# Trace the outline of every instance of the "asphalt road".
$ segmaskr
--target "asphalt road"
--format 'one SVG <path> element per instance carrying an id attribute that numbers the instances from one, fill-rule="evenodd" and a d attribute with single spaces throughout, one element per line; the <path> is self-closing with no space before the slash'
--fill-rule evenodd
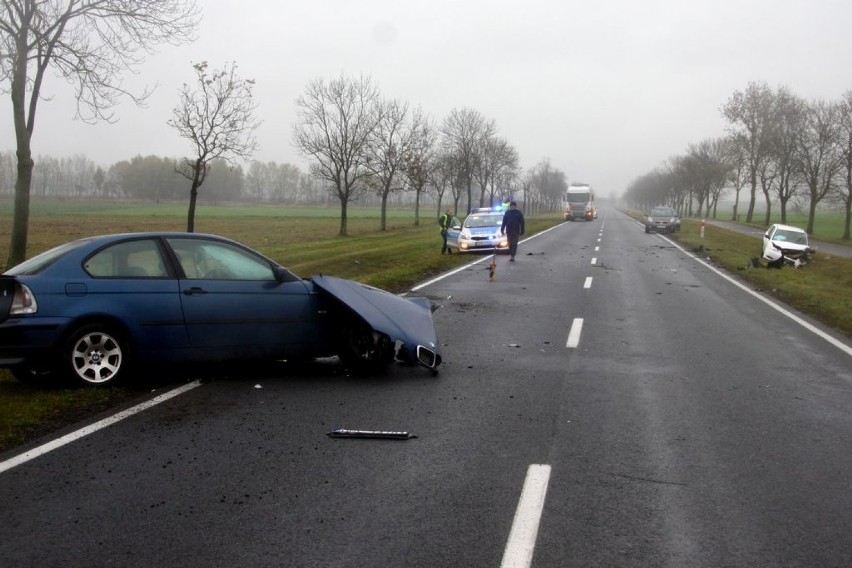
<path id="1" fill-rule="evenodd" d="M 350 377 L 332 360 L 260 373 L 236 370 L 0 474 L 0 563 L 4 566 L 87 566 L 488 567 L 525 565 L 529 555 L 533 566 L 843 566 L 852 563 L 852 347 L 803 316 L 798 322 L 657 235 L 648 235 L 629 217 L 603 208 L 597 221 L 566 223 L 522 243 L 516 263 L 500 255 L 493 283 L 483 260 L 418 290 L 442 305 L 435 315 L 445 360 L 438 377 L 422 369 L 393 365 L 384 376 Z M 336 428 L 410 432 L 417 437 L 405 440 L 333 439 L 326 434 Z"/>

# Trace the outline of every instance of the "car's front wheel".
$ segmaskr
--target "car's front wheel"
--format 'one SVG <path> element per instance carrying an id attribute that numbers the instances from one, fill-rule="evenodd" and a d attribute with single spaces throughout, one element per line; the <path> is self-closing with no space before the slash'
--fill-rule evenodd
<path id="1" fill-rule="evenodd" d="M 393 346 L 387 336 L 373 330 L 371 326 L 360 320 L 352 318 L 343 325 L 339 356 L 344 364 L 360 371 L 377 369 L 391 362 L 393 358 Z"/>
<path id="2" fill-rule="evenodd" d="M 110 326 L 102 324 L 88 324 L 77 329 L 64 344 L 60 362 L 65 375 L 73 382 L 78 384 L 99 386 L 112 385 L 124 379 L 129 373 L 128 367 L 130 349 L 122 334 Z"/>

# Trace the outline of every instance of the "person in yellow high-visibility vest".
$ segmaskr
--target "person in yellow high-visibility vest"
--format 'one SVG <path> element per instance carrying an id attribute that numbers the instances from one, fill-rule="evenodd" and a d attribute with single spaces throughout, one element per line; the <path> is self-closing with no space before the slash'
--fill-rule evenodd
<path id="1" fill-rule="evenodd" d="M 452 226 L 453 212 L 452 208 L 448 208 L 444 214 L 440 218 L 439 223 L 441 230 L 441 234 L 443 241 L 441 252 L 441 254 L 451 254 L 452 252 L 451 248 L 447 246 L 447 230 Z"/>

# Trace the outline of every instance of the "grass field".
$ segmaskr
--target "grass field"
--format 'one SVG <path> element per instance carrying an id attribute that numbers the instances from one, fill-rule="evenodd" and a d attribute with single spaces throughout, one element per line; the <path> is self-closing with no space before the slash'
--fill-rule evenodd
<path id="1" fill-rule="evenodd" d="M 422 211 L 420 227 L 414 226 L 414 214 L 406 210 L 390 210 L 387 231 L 379 231 L 378 210 L 354 208 L 349 211 L 349 237 L 338 237 L 339 211 L 336 207 L 318 208 L 223 206 L 205 206 L 199 208 L 195 230 L 224 235 L 246 243 L 303 276 L 324 273 L 353 279 L 397 292 L 469 261 L 471 257 L 459 255 L 440 255 L 440 238 L 434 211 Z M 683 230 L 675 236 L 688 248 L 702 247 L 713 262 L 852 338 L 852 259 L 819 259 L 800 270 L 741 270 L 750 257 L 760 249 L 756 239 L 708 226 L 704 239 L 700 239 L 697 220 L 685 220 Z M 138 387 L 99 389 L 40 389 L 19 383 L 0 370 L 0 452 L 146 394 Z M 150 230 L 185 230 L 185 204 L 141 205 L 35 201 L 31 212 L 28 257 L 71 239 L 93 234 Z M 12 205 L 0 200 L 0 263 L 7 259 Z M 536 233 L 562 221 L 560 213 L 528 218 L 527 233 Z"/>

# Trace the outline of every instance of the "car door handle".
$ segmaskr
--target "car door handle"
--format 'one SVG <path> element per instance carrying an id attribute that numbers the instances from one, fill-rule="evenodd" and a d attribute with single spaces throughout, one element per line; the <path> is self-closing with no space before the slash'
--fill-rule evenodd
<path id="1" fill-rule="evenodd" d="M 182 290 L 185 295 L 203 295 L 208 293 L 209 292 L 203 289 L 204 288 L 196 287 L 192 287 L 190 288 Z"/>

